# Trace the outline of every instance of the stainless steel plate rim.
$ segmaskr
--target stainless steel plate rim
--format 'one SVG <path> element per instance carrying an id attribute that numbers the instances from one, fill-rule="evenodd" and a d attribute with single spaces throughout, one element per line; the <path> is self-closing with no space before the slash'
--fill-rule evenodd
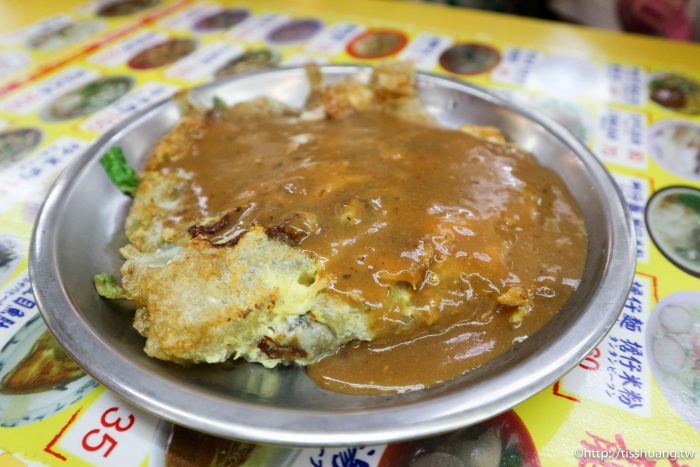
<path id="1" fill-rule="evenodd" d="M 636 253 L 630 216 L 619 189 L 603 166 L 587 148 L 559 124 L 543 114 L 468 83 L 426 73 L 419 73 L 419 83 L 446 86 L 507 109 L 535 122 L 570 149 L 578 158 L 595 184 L 591 188 L 610 201 L 607 214 L 612 221 L 604 227 L 610 242 L 599 286 L 588 298 L 587 316 L 581 316 L 555 340 L 552 346 L 539 350 L 522 364 L 477 385 L 416 402 L 372 410 L 336 411 L 290 409 L 234 400 L 201 391 L 193 393 L 191 388 L 177 385 L 127 359 L 82 320 L 61 280 L 54 232 L 67 206 L 61 201 L 85 165 L 99 154 L 100 149 L 129 130 L 130 126 L 156 112 L 169 102 L 163 102 L 138 114 L 101 137 L 58 178 L 46 199 L 35 225 L 30 250 L 30 277 L 41 313 L 49 329 L 77 363 L 116 394 L 150 413 L 184 426 L 221 436 L 262 443 L 307 446 L 333 446 L 381 443 L 421 437 L 461 428 L 501 413 L 549 386 L 577 364 L 598 344 L 615 323 L 633 280 Z M 324 73 L 359 73 L 367 67 L 344 65 L 323 66 Z M 192 90 L 205 92 L 250 76 L 224 79 Z M 295 67 L 256 72 L 252 75 L 296 73 L 299 69 Z"/>

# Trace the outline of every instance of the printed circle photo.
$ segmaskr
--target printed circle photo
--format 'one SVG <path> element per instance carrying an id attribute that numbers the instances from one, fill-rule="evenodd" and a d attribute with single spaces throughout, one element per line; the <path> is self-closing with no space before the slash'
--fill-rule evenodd
<path id="1" fill-rule="evenodd" d="M 652 241 L 665 258 L 678 268 L 686 273 L 696 277 L 700 277 L 700 190 L 692 186 L 669 186 L 658 191 L 649 199 L 645 211 L 645 221 Z"/>
<path id="2" fill-rule="evenodd" d="M 501 59 L 500 51 L 488 45 L 476 43 L 461 43 L 453 46 L 444 51 L 440 56 L 439 61 L 440 65 L 446 70 L 452 73 L 463 75 L 474 75 L 488 72 L 497 66 Z"/>
<path id="3" fill-rule="evenodd" d="M 361 59 L 378 59 L 388 57 L 397 53 L 405 47 L 408 42 L 408 38 L 402 31 L 383 29 L 381 30 L 369 30 L 362 33 L 351 40 L 346 49 L 349 55 Z"/>

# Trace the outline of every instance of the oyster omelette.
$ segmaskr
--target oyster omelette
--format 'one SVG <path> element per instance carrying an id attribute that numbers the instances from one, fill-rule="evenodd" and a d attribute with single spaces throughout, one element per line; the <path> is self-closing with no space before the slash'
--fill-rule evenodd
<path id="1" fill-rule="evenodd" d="M 310 89 L 304 109 L 297 110 L 265 97 L 229 105 L 218 99 L 212 109 L 189 108 L 179 124 L 159 143 L 139 175 L 124 165 L 124 157 L 116 147 L 102 159 L 108 173 L 134 200 L 124 226 L 129 243 L 120 250 L 124 260 L 120 282 L 105 273 L 96 277 L 97 292 L 106 297 L 131 299 L 136 305 L 134 328 L 146 338 L 145 351 L 151 357 L 180 363 L 217 362 L 240 358 L 269 367 L 284 364 L 312 365 L 309 373 L 318 381 L 351 381 L 346 387 L 418 388 L 445 380 L 485 363 L 537 330 L 555 314 L 578 285 L 586 253 L 587 235 L 580 211 L 562 180 L 525 151 L 507 142 L 497 128 L 465 125 L 456 130 L 439 126 L 421 104 L 411 66 L 402 62 L 378 65 L 367 83 L 352 79 L 324 85 L 319 67 L 307 67 Z"/>

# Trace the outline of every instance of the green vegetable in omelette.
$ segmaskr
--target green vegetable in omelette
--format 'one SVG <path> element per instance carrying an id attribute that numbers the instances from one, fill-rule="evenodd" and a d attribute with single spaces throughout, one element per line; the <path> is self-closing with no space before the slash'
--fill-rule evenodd
<path id="1" fill-rule="evenodd" d="M 116 278 L 110 274 L 106 273 L 101 273 L 94 276 L 94 281 L 96 289 L 99 295 L 105 298 L 112 299 L 120 299 L 125 298 L 125 291 L 117 282 Z"/>
<path id="2" fill-rule="evenodd" d="M 133 195 L 137 188 L 139 183 L 139 179 L 135 170 L 129 166 L 124 156 L 122 149 L 118 147 L 113 147 L 104 154 L 100 160 L 106 172 L 115 185 L 123 192 L 129 195 Z"/>

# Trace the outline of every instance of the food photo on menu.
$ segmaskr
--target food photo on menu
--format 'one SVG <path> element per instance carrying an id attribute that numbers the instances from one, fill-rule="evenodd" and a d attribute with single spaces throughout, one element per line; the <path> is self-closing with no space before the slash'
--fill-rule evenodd
<path id="1" fill-rule="evenodd" d="M 359 1 L 109 0 L 16 3 L 0 2 L 0 142 L 0 466 L 297 467 L 378 467 L 695 466 L 700 439 L 700 147 L 700 0 L 543 0 Z"/>

